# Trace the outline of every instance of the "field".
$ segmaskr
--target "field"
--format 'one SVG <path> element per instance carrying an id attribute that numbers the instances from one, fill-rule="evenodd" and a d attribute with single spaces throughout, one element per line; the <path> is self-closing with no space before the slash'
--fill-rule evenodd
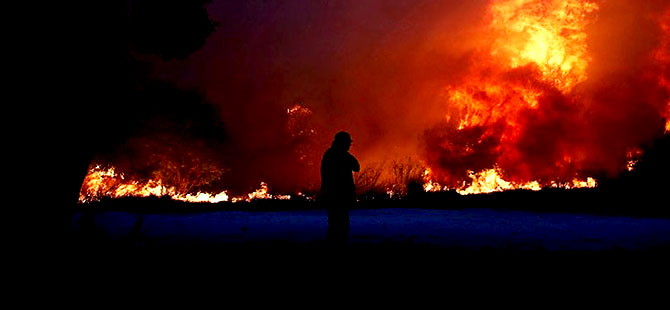
<path id="1" fill-rule="evenodd" d="M 666 252 L 670 245 L 670 218 L 661 206 L 651 207 L 649 203 L 633 204 L 620 197 L 605 199 L 603 193 L 590 189 L 586 190 L 553 190 L 539 192 L 519 191 L 470 196 L 462 196 L 451 193 L 426 193 L 422 196 L 403 199 L 372 199 L 363 201 L 352 211 L 349 250 L 366 252 L 393 251 L 405 254 L 428 252 L 442 252 L 467 254 L 532 255 L 538 254 L 561 255 L 568 253 L 584 255 L 615 252 L 637 253 Z M 285 249 L 294 249 L 326 251 L 325 236 L 328 215 L 314 201 L 300 200 L 260 200 L 249 203 L 197 204 L 182 203 L 160 198 L 129 198 L 104 201 L 88 205 L 81 205 L 72 210 L 71 234 L 75 245 L 81 249 L 137 251 L 168 251 L 187 248 L 196 251 L 227 253 L 229 249 L 243 255 L 247 250 L 276 252 Z"/>

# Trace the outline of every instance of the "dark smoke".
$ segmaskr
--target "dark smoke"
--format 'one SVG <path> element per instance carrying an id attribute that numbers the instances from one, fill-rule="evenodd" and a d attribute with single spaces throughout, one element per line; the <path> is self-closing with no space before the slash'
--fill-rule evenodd
<path id="1" fill-rule="evenodd" d="M 48 116 L 57 121 L 54 143 L 58 146 L 46 152 L 50 158 L 52 152 L 58 155 L 54 166 L 62 170 L 64 188 L 58 199 L 64 205 L 74 204 L 77 200 L 80 188 L 88 167 L 98 159 L 114 158 L 114 150 L 121 149 L 128 140 L 136 140 L 144 131 L 145 122 L 155 118 L 151 115 L 180 114 L 187 116 L 201 112 L 189 112 L 191 103 L 201 104 L 200 96 L 191 92 L 174 91 L 174 86 L 159 82 L 148 76 L 158 55 L 163 59 L 182 59 L 202 47 L 206 37 L 213 32 L 215 24 L 207 17 L 206 1 L 174 0 L 157 1 L 151 0 L 131 0 L 127 1 L 90 1 L 85 3 L 65 4 L 67 14 L 57 16 L 69 27 L 54 34 L 54 48 L 40 50 L 45 59 L 58 64 L 58 70 L 44 70 L 49 74 L 57 75 L 56 82 L 62 85 L 59 90 L 66 95 L 60 100 L 49 100 L 45 101 L 59 113 Z M 55 59 L 52 50 L 62 50 L 65 57 Z M 174 101 L 146 100 L 146 97 L 157 98 L 162 96 Z M 136 154 L 136 161 L 141 161 L 147 154 Z M 118 157 L 127 157 L 128 152 L 122 153 Z M 179 104 L 173 100 L 186 99 Z M 165 105 L 172 106 L 161 112 Z M 203 111 L 197 106 L 195 111 Z M 37 92 L 45 92 L 40 88 Z"/>
<path id="2" fill-rule="evenodd" d="M 210 37 L 204 47 L 186 60 L 156 63 L 156 76 L 186 89 L 196 89 L 221 110 L 221 118 L 230 137 L 227 142 L 229 171 L 224 177 L 230 187 L 242 184 L 249 189 L 266 180 L 272 188 L 290 191 L 318 187 L 318 167 L 321 157 L 336 132 L 347 129 L 355 139 L 352 150 L 362 161 L 363 165 L 410 156 L 418 160 L 422 133 L 428 126 L 444 119 L 439 95 L 447 82 L 457 75 L 461 66 L 457 61 L 479 42 L 465 42 L 478 26 L 479 13 L 484 9 L 485 1 L 352 1 L 348 2 L 302 1 L 287 2 L 273 1 L 245 1 L 241 2 L 215 2 L 208 6 L 209 16 L 219 24 L 217 32 Z M 287 109 L 298 104 L 313 111 L 303 125 L 314 131 L 315 135 L 298 137 L 287 129 Z"/>

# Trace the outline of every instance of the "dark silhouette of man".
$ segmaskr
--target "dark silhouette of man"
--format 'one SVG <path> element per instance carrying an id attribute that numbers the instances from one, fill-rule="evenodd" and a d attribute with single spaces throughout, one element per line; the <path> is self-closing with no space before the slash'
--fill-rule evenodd
<path id="1" fill-rule="evenodd" d="M 349 228 L 349 211 L 353 206 L 356 199 L 355 192 L 355 187 L 352 172 L 359 172 L 360 166 L 356 158 L 348 152 L 352 143 L 351 135 L 343 131 L 336 134 L 332 145 L 324 154 L 321 164 L 321 190 L 322 198 L 328 213 L 328 228 L 326 238 L 328 244 L 332 246 L 342 246 L 346 244 L 348 240 Z"/>

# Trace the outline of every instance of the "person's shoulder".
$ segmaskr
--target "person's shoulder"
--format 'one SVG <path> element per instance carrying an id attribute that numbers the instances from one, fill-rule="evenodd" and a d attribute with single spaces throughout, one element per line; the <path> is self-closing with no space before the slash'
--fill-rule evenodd
<path id="1" fill-rule="evenodd" d="M 324 152 L 323 157 L 324 159 L 328 157 L 332 157 L 334 154 L 335 153 L 333 149 L 331 148 L 329 148 Z"/>

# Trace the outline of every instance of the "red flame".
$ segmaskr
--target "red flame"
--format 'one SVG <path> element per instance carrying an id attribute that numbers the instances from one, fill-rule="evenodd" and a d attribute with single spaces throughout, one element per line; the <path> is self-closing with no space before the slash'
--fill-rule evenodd
<path id="1" fill-rule="evenodd" d="M 489 11 L 489 30 L 494 38 L 489 46 L 473 55 L 469 69 L 460 82 L 447 87 L 445 93 L 446 123 L 427 132 L 428 162 L 434 169 L 437 178 L 452 187 L 459 187 L 466 174 L 471 180 L 468 192 L 476 192 L 516 188 L 538 188 L 560 184 L 564 187 L 592 187 L 596 183 L 588 174 L 590 169 L 598 169 L 598 153 L 592 153 L 593 142 L 587 138 L 591 129 L 589 117 L 591 100 L 581 85 L 589 79 L 588 74 L 591 61 L 586 27 L 597 18 L 599 7 L 595 1 L 574 0 L 535 1 L 531 0 L 500 0 L 492 2 Z M 666 35 L 659 50 L 654 52 L 653 57 L 657 62 L 655 68 L 664 66 L 667 73 L 668 52 Z M 667 87 L 667 74 L 658 81 L 662 87 Z M 667 35 L 667 17 L 663 28 Z M 502 175 L 510 181 L 501 180 Z"/>

